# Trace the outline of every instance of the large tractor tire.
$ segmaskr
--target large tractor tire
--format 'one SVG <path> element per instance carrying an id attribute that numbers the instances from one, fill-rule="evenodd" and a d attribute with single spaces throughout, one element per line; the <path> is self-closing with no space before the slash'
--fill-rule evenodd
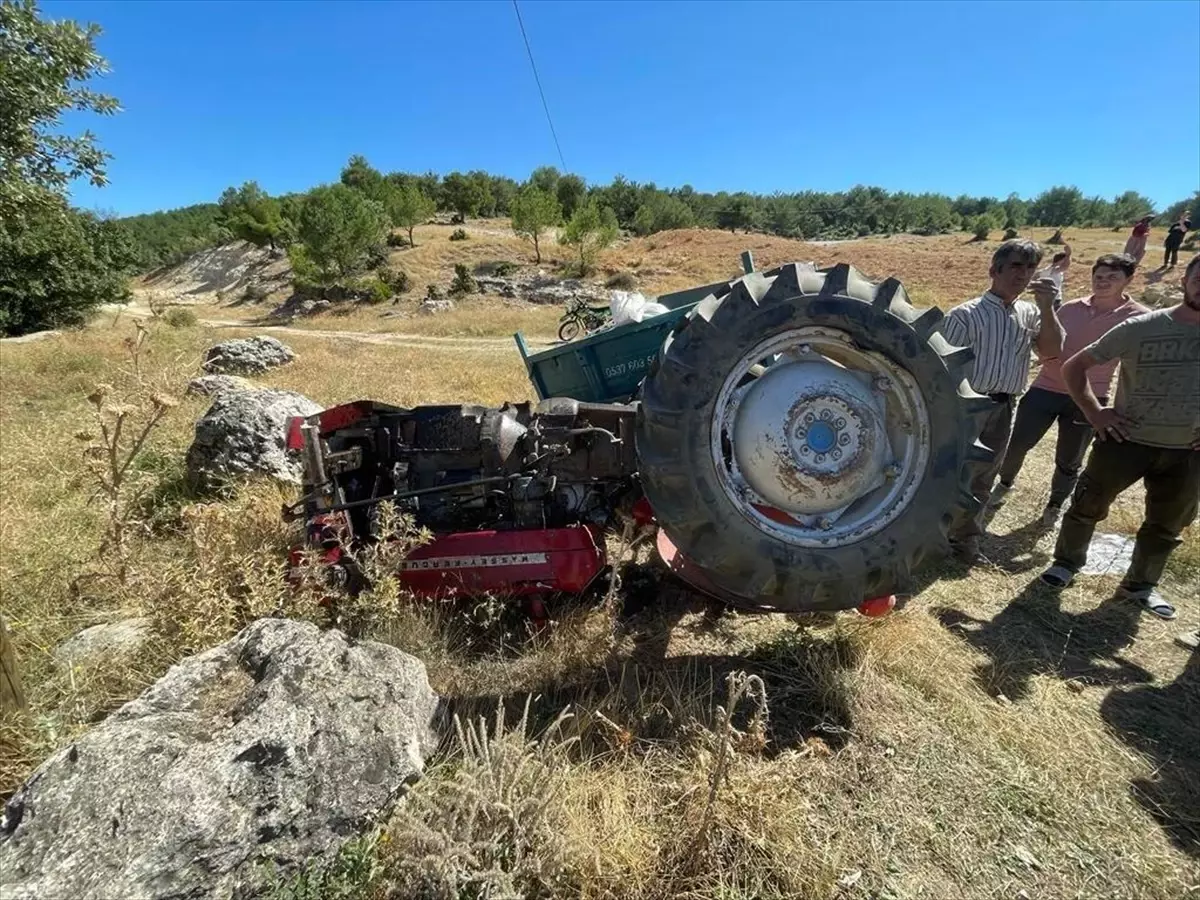
<path id="1" fill-rule="evenodd" d="M 867 599 L 908 591 L 912 571 L 926 559 L 947 552 L 949 530 L 979 509 L 968 488 L 972 474 L 993 459 L 993 453 L 977 441 L 981 421 L 994 403 L 970 390 L 963 373 L 974 351 L 949 344 L 939 332 L 940 310 L 916 310 L 895 278 L 876 285 L 846 264 L 821 271 L 793 263 L 764 273 L 750 273 L 700 302 L 669 336 L 641 389 L 636 436 L 641 481 L 662 530 L 704 583 L 739 606 L 793 612 L 854 608 Z"/>

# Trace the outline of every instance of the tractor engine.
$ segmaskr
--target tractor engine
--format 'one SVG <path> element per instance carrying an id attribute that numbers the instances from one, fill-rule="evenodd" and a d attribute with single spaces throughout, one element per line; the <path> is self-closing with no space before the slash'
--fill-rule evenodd
<path id="1" fill-rule="evenodd" d="M 303 496 L 285 515 L 306 520 L 308 549 L 318 549 L 343 582 L 353 549 L 380 540 L 380 504 L 388 501 L 435 537 L 406 556 L 397 575 L 415 594 L 436 595 L 493 591 L 521 595 L 583 591 L 605 567 L 602 532 L 620 508 L 629 511 L 639 497 L 633 439 L 635 406 L 616 404 L 590 404 L 568 399 L 548 399 L 536 405 L 521 403 L 495 408 L 470 405 L 421 406 L 409 410 L 369 401 L 346 404 L 289 423 L 288 448 L 303 459 Z"/>

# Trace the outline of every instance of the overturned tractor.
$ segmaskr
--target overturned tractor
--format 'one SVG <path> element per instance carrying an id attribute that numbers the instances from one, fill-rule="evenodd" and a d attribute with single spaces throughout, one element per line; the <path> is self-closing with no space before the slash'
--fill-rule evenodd
<path id="1" fill-rule="evenodd" d="M 670 313 L 604 330 L 532 356 L 515 336 L 540 401 L 493 408 L 466 405 L 399 408 L 373 401 L 352 402 L 291 423 L 289 446 L 305 458 L 304 496 L 290 511 L 308 523 L 308 540 L 342 582 L 355 582 L 343 545 L 378 540 L 379 505 L 388 500 L 435 536 L 405 557 L 396 575 L 418 595 L 491 592 L 530 596 L 584 593 L 607 571 L 604 533 L 621 522 L 657 529 L 657 549 L 665 565 L 696 589 L 744 609 L 793 612 L 851 609 L 906 591 L 915 568 L 948 550 L 947 534 L 961 518 L 978 512 L 967 486 L 975 467 L 987 464 L 992 454 L 975 439 L 991 401 L 970 391 L 963 374 L 973 351 L 951 345 L 939 334 L 940 310 L 914 308 L 895 278 L 875 285 L 848 264 L 820 270 L 798 263 L 759 273 L 746 261 L 746 276 L 658 298 Z"/>

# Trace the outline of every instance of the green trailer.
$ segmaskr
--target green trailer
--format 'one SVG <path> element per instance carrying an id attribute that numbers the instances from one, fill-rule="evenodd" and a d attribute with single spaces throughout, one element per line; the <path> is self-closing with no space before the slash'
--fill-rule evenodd
<path id="1" fill-rule="evenodd" d="M 514 339 L 538 398 L 567 397 L 586 402 L 609 403 L 627 401 L 633 397 L 668 335 L 698 302 L 718 290 L 728 286 L 728 280 L 666 294 L 653 299 L 670 311 L 645 320 L 599 331 L 589 336 L 531 354 L 523 333 L 514 333 Z M 755 270 L 751 251 L 744 251 L 741 257 L 744 273 L 749 274 Z"/>

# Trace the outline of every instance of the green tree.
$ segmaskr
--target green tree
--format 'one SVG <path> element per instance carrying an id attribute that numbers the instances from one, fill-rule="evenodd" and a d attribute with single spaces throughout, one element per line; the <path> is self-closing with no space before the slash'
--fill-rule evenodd
<path id="1" fill-rule="evenodd" d="M 57 208 L 53 195 L 62 193 L 73 179 L 86 178 L 97 187 L 107 183 L 105 164 L 111 155 L 101 149 L 89 130 L 75 137 L 64 132 L 63 113 L 85 111 L 109 116 L 119 110 L 117 99 L 87 89 L 86 81 L 109 70 L 106 62 L 93 45 L 101 29 L 94 25 L 82 27 L 74 21 L 44 21 L 34 0 L 0 0 L 0 219 L 9 221 L 37 203 Z"/>
<path id="2" fill-rule="evenodd" d="M 748 232 L 758 224 L 759 218 L 757 207 L 752 196 L 744 192 L 731 196 L 728 201 L 716 214 L 717 225 L 722 229 L 728 229 L 735 234 L 739 228 Z"/>
<path id="3" fill-rule="evenodd" d="M 543 166 L 535 169 L 531 174 L 528 183 L 544 193 L 551 194 L 556 194 L 559 181 L 561 176 L 558 170 L 552 166 Z"/>
<path id="4" fill-rule="evenodd" d="M 516 234 L 532 242 L 535 248 L 536 262 L 541 263 L 540 248 L 540 238 L 548 229 L 562 222 L 562 210 L 557 197 L 530 184 L 520 191 L 512 203 L 512 228 Z"/>
<path id="5" fill-rule="evenodd" d="M 1167 207 L 1164 211 L 1155 221 L 1156 225 L 1168 227 L 1179 219 L 1186 214 L 1194 224 L 1200 221 L 1200 191 L 1197 191 L 1192 197 L 1178 201 Z"/>
<path id="6" fill-rule="evenodd" d="M 447 208 L 456 212 L 465 219 L 478 215 L 480 209 L 489 198 L 485 197 L 483 184 L 477 179 L 458 172 L 454 172 L 445 177 L 442 186 L 443 200 Z"/>
<path id="7" fill-rule="evenodd" d="M 688 228 L 694 226 L 695 218 L 691 209 L 686 203 L 663 192 L 657 192 L 640 206 L 634 216 L 633 229 L 640 236 L 666 230 Z"/>
<path id="8" fill-rule="evenodd" d="M 1155 206 L 1153 201 L 1135 191 L 1127 191 L 1114 198 L 1112 202 L 1112 226 L 1130 226 L 1144 215 L 1154 214 Z"/>
<path id="9" fill-rule="evenodd" d="M 421 191 L 415 182 L 411 181 L 402 186 L 389 191 L 385 208 L 393 225 L 404 228 L 407 232 L 409 245 L 415 248 L 414 227 L 427 221 L 435 213 L 435 202 Z"/>
<path id="10" fill-rule="evenodd" d="M 574 174 L 566 174 L 559 178 L 555 191 L 556 196 L 563 211 L 564 216 L 569 217 L 582 205 L 587 194 L 586 181 L 581 177 Z"/>
<path id="11" fill-rule="evenodd" d="M 128 296 L 127 278 L 137 257 L 127 232 L 120 224 L 70 209 L 62 198 L 42 188 L 42 194 L 24 205 L 20 218 L 0 219 L 0 334 L 15 335 L 46 329 L 82 325 L 97 304 L 123 302 Z"/>
<path id="12" fill-rule="evenodd" d="M 1036 197 L 1030 204 L 1030 216 L 1035 225 L 1062 227 L 1076 224 L 1083 214 L 1085 201 L 1081 191 L 1075 187 L 1055 186 Z"/>
<path id="13" fill-rule="evenodd" d="M 617 237 L 619 228 L 615 213 L 611 208 L 600 206 L 595 198 L 590 198 L 586 204 L 578 208 L 559 235 L 559 244 L 575 247 L 579 255 L 579 271 L 581 275 L 586 274 L 591 268 L 599 252 L 611 244 Z"/>
<path id="14" fill-rule="evenodd" d="M 253 181 L 248 181 L 239 188 L 230 187 L 222 194 L 218 204 L 224 216 L 223 225 L 236 237 L 260 247 L 269 245 L 274 251 L 278 244 L 285 244 L 289 242 L 291 227 L 284 219 L 279 201 L 272 198 Z"/>
<path id="15" fill-rule="evenodd" d="M 342 184 L 360 191 L 371 199 L 381 200 L 384 193 L 384 176 L 377 170 L 371 166 L 364 156 L 356 154 L 351 156 L 341 173 L 340 180 Z"/>
<path id="16" fill-rule="evenodd" d="M 1028 203 L 1020 198 L 1017 194 L 1011 193 L 1003 202 L 1004 220 L 1003 224 L 1006 229 L 1019 229 L 1027 223 L 1029 214 Z"/>
<path id="17" fill-rule="evenodd" d="M 314 188 L 301 209 L 297 232 L 305 248 L 304 253 L 318 269 L 325 282 L 354 273 L 370 250 L 383 241 L 387 226 L 386 214 L 381 204 L 364 196 L 362 192 L 342 184 Z"/>

